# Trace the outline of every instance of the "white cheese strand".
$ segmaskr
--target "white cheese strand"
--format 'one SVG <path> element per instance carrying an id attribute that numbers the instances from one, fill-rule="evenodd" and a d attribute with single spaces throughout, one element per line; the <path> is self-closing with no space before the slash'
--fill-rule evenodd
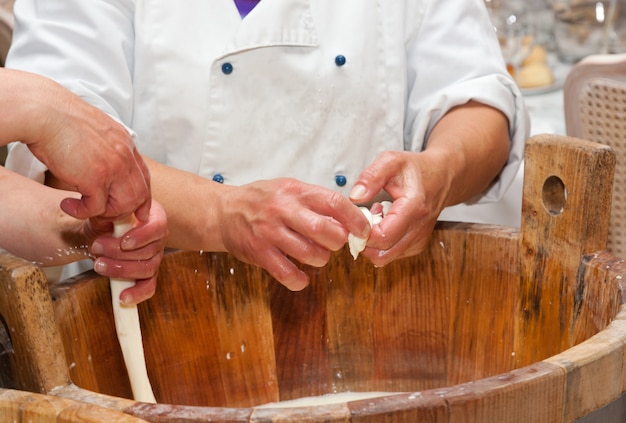
<path id="1" fill-rule="evenodd" d="M 120 295 L 123 290 L 134 285 L 135 281 L 124 279 L 111 278 L 110 282 L 113 310 L 117 334 L 135 400 L 150 403 L 156 402 L 147 373 L 137 305 L 123 305 L 120 301 Z M 119 238 L 134 226 L 132 215 L 128 220 L 114 222 L 114 236 Z"/>

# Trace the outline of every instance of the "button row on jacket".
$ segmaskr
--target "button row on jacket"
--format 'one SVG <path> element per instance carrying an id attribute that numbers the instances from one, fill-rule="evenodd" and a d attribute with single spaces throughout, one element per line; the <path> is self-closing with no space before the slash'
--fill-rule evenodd
<path id="1" fill-rule="evenodd" d="M 223 74 L 228 75 L 232 73 L 234 69 L 232 64 L 229 62 L 224 62 L 221 67 Z M 342 55 L 337 55 L 335 58 L 335 62 L 336 66 L 340 67 L 345 65 L 346 63 L 346 57 Z"/>
<path id="2" fill-rule="evenodd" d="M 345 186 L 347 183 L 347 178 L 343 175 L 336 175 L 335 177 L 335 181 L 338 186 L 341 187 Z M 224 183 L 224 179 L 223 175 L 219 174 L 215 174 L 212 178 L 212 180 L 218 183 Z"/>

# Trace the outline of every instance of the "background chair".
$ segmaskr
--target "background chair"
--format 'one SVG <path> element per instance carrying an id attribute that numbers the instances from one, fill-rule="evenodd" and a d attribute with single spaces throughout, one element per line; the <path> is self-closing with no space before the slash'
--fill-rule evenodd
<path id="1" fill-rule="evenodd" d="M 568 75 L 564 85 L 564 103 L 567 135 L 609 145 L 615 150 L 617 161 L 615 172 L 609 233 L 607 249 L 617 257 L 626 258 L 626 53 L 615 55 L 592 55 L 576 64 Z"/>

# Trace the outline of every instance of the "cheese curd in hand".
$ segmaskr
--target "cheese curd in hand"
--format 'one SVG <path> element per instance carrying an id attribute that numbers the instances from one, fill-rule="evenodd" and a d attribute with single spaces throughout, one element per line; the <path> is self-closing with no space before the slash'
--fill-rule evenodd
<path id="1" fill-rule="evenodd" d="M 380 223 L 382 219 L 387 213 L 392 203 L 389 201 L 384 201 L 381 203 L 382 207 L 382 212 L 380 213 L 372 214 L 370 210 L 366 207 L 360 207 L 360 209 L 366 217 L 372 227 Z M 348 241 L 350 252 L 354 259 L 356 260 L 360 252 L 365 249 L 368 238 L 360 238 L 350 233 L 348 236 Z"/>

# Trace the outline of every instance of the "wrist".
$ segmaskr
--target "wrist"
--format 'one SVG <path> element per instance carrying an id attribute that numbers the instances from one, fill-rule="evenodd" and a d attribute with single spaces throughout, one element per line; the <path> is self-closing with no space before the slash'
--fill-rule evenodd
<path id="1" fill-rule="evenodd" d="M 424 177 L 424 186 L 426 190 L 430 192 L 430 198 L 435 198 L 440 210 L 463 201 L 464 181 L 463 177 L 466 167 L 466 157 L 459 148 L 451 148 L 432 145 L 421 153 L 422 157 L 426 164 L 423 168 L 427 174 Z"/>

